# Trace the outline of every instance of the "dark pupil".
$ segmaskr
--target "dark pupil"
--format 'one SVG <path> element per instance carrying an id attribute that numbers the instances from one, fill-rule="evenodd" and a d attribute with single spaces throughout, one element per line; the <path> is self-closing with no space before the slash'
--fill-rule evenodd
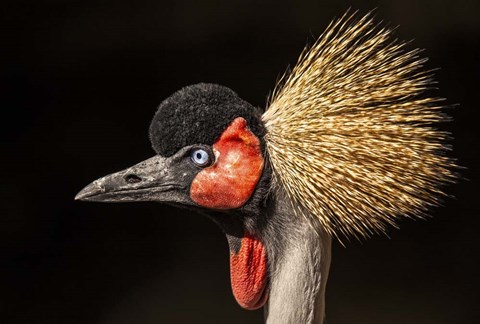
<path id="1" fill-rule="evenodd" d="M 201 153 L 197 153 L 197 159 L 201 159 L 202 157 Z"/>

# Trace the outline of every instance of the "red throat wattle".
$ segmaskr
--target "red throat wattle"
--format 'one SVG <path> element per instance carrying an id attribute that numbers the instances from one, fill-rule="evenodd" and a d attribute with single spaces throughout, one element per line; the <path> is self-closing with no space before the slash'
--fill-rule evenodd
<path id="1" fill-rule="evenodd" d="M 268 298 L 268 294 L 266 290 L 267 282 L 267 255 L 266 250 L 262 242 L 254 237 L 247 234 L 241 241 L 241 247 L 238 253 L 230 252 L 230 259 L 231 282 L 233 294 L 239 305 L 248 310 L 254 310 L 263 306 Z"/>

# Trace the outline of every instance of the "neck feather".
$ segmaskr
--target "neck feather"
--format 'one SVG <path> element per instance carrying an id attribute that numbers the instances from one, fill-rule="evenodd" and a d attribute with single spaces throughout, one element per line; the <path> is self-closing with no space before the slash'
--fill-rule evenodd
<path id="1" fill-rule="evenodd" d="M 267 324 L 272 323 L 298 323 L 319 324 L 323 323 L 325 303 L 325 290 L 330 265 L 331 243 L 331 238 L 326 234 L 313 228 L 309 221 L 300 216 L 294 215 L 292 210 L 288 206 L 285 199 L 277 199 L 266 233 L 266 240 L 270 266 L 270 288 L 269 299 L 265 307 L 265 316 Z"/>

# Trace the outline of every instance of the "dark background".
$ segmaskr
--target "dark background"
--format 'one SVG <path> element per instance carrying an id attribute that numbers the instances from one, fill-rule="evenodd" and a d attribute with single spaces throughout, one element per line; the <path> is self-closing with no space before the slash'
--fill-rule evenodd
<path id="1" fill-rule="evenodd" d="M 327 323 L 479 323 L 478 232 L 480 223 L 479 192 L 479 135 L 478 108 L 480 65 L 480 3 L 476 1 L 293 1 L 286 3 L 275 1 L 84 1 L 46 0 L 1 2 L 1 125 L 0 312 L 3 323 L 262 323 L 263 311 L 247 312 L 238 307 L 230 291 L 227 242 L 219 229 L 205 217 L 152 203 L 122 204 L 96 204 L 73 202 L 74 194 L 94 179 L 133 164 L 153 155 L 147 136 L 148 125 L 158 103 L 180 87 L 202 81 L 228 85 L 253 105 L 264 106 L 266 96 L 288 64 L 294 64 L 301 49 L 325 28 L 329 21 L 351 7 L 365 12 L 376 7 L 377 18 L 398 26 L 396 35 L 402 39 L 415 39 L 412 46 L 426 48 L 427 68 L 438 68 L 439 94 L 460 105 L 451 112 L 456 121 L 447 126 L 454 134 L 454 155 L 459 158 L 465 179 L 448 190 L 456 199 L 447 199 L 444 207 L 435 209 L 431 221 L 403 221 L 400 229 L 361 243 L 352 241 L 346 249 L 335 243 L 327 296 Z"/>

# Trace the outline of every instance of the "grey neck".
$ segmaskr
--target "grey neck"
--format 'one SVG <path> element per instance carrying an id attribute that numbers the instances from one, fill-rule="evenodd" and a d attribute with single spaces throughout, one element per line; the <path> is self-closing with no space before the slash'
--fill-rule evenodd
<path id="1" fill-rule="evenodd" d="M 310 223 L 304 217 L 294 214 L 285 199 L 277 199 L 272 222 L 268 227 L 266 235 L 270 238 L 264 242 L 271 242 L 267 247 L 269 257 L 271 274 L 269 298 L 265 307 L 265 318 L 267 324 L 284 324 L 297 323 L 319 324 L 323 323 L 325 304 L 325 289 L 329 271 L 331 250 L 331 239 L 329 235 L 314 229 Z"/>

